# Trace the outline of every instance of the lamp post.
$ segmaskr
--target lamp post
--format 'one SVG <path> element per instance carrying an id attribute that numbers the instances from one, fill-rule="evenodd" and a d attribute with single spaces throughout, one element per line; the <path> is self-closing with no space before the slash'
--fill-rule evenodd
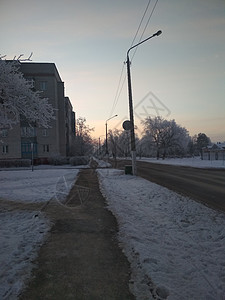
<path id="1" fill-rule="evenodd" d="M 112 118 L 107 119 L 105 124 L 106 128 L 106 156 L 108 156 L 109 152 L 108 151 L 108 147 L 107 134 L 107 122 L 113 118 L 117 117 L 118 115 L 117 114 L 111 117 Z"/>
<path id="2" fill-rule="evenodd" d="M 31 146 L 31 158 L 32 172 L 34 169 L 34 144 L 32 141 Z"/>
<path id="3" fill-rule="evenodd" d="M 135 45 L 129 48 L 127 52 L 127 62 L 126 60 L 127 66 L 127 70 L 128 88 L 129 106 L 130 118 L 131 128 L 130 132 L 131 138 L 131 145 L 132 165 L 132 171 L 133 175 L 136 175 L 137 174 L 136 165 L 136 151 L 135 138 L 134 125 L 133 108 L 132 91 L 131 80 L 130 63 L 129 54 L 130 50 L 136 47 L 152 38 L 156 36 L 159 36 L 162 32 L 160 29 L 159 31 L 155 33 L 151 36 L 142 41 Z"/>

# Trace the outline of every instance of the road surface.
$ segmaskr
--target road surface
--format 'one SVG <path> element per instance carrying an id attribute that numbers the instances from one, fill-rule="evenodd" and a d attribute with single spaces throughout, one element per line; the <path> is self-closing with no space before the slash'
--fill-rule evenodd
<path id="1" fill-rule="evenodd" d="M 215 209 L 221 210 L 225 212 L 225 169 L 203 169 L 183 166 L 179 166 L 160 164 L 145 162 L 141 161 L 137 161 L 137 171 L 138 175 L 148 180 L 168 188 L 183 195 L 187 196 L 193 199 L 201 202 Z M 121 160 L 116 163 L 115 167 L 122 169 L 126 165 L 131 164 L 131 161 L 125 160 Z"/>

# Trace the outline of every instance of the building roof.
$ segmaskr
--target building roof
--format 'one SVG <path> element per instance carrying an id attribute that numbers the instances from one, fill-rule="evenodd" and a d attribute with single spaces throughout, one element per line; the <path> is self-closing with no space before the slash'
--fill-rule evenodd
<path id="1" fill-rule="evenodd" d="M 21 64 L 20 69 L 23 74 L 30 76 L 55 76 L 57 80 L 57 81 L 62 82 L 61 78 L 55 64 L 53 63 L 46 63 L 28 62 L 21 62 Z"/>
<path id="2" fill-rule="evenodd" d="M 206 146 L 207 147 L 203 147 L 204 150 L 225 150 L 225 143 L 214 143 L 214 144 Z"/>

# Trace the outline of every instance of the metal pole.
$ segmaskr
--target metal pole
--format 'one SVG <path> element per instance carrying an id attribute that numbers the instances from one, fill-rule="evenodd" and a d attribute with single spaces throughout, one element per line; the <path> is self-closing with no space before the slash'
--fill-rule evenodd
<path id="1" fill-rule="evenodd" d="M 132 93 L 131 80 L 130 63 L 129 54 L 129 50 L 127 53 L 127 68 L 128 86 L 129 105 L 130 118 L 131 126 L 130 134 L 131 140 L 131 147 L 132 165 L 132 174 L 136 176 L 137 172 L 136 167 L 136 150 L 135 139 L 134 126 L 133 107 Z"/>
<path id="2" fill-rule="evenodd" d="M 34 149 L 34 145 L 32 142 L 31 145 L 31 158 L 32 170 L 33 172 L 33 162 L 34 154 L 34 150 L 33 147 Z"/>
<path id="3" fill-rule="evenodd" d="M 131 145 L 132 165 L 132 171 L 133 175 L 136 175 L 137 173 L 136 162 L 136 153 L 135 138 L 134 125 L 133 108 L 132 91 L 131 80 L 130 63 L 129 54 L 130 50 L 147 41 L 152 38 L 156 36 L 159 36 L 162 32 L 160 29 L 159 31 L 144 40 L 133 46 L 128 49 L 127 54 L 127 70 L 128 86 L 129 106 L 130 117 L 131 127 L 130 133 L 131 139 Z"/>
<path id="4" fill-rule="evenodd" d="M 106 156 L 109 154 L 108 149 L 107 133 L 107 121 L 112 120 L 110 119 L 114 118 L 118 116 L 117 114 L 113 116 L 106 120 L 105 127 L 106 125 Z"/>
<path id="5" fill-rule="evenodd" d="M 106 127 L 106 155 L 110 154 L 108 152 L 108 148 L 107 135 L 107 120 L 105 125 Z"/>

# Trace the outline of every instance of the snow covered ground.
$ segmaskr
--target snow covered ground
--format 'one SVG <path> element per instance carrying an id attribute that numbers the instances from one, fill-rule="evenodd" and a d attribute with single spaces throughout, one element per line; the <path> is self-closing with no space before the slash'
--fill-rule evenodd
<path id="1" fill-rule="evenodd" d="M 32 172 L 31 170 L 17 170 L 11 171 L 10 169 L 6 171 L 0 171 L 0 184 L 1 186 L 0 197 L 9 200 L 18 201 L 41 202 L 45 202 L 55 195 L 56 187 L 56 183 L 59 190 L 60 179 L 63 183 L 61 189 L 65 186 L 64 182 L 68 184 L 73 183 L 76 176 L 80 169 L 77 169 L 49 168 L 51 169 L 38 169 Z"/>
<path id="2" fill-rule="evenodd" d="M 201 160 L 201 158 L 199 157 L 195 157 L 191 158 L 177 158 L 173 159 L 171 158 L 167 158 L 163 160 L 161 159 L 157 160 L 156 158 L 147 158 L 137 159 L 140 161 L 144 161 L 154 163 L 166 164 L 170 164 L 182 166 L 189 166 L 199 168 L 225 168 L 225 160 Z"/>
<path id="3" fill-rule="evenodd" d="M 161 298 L 185 300 L 225 299 L 225 221 L 224 214 L 212 210 L 187 198 L 181 196 L 165 188 L 140 178 L 127 175 L 122 171 L 107 168 L 98 170 L 102 192 L 106 196 L 109 207 L 117 218 L 120 230 L 119 239 L 131 264 L 133 284 L 131 286 L 138 299 L 152 299 L 152 294 L 159 294 Z M 0 208 L 0 299 L 15 299 L 30 274 L 33 260 L 37 254 L 38 249 L 43 242 L 50 225 L 48 220 L 38 211 L 27 211 L 19 209 L 9 211 L 5 208 Z M 44 205 L 52 198 L 60 200 L 67 195 L 78 174 L 79 169 L 61 167 L 47 168 L 31 170 L 10 170 L 0 171 L 0 201 L 6 201 L 10 204 L 21 203 L 25 205 L 30 203 Z M 109 166 L 100 161 L 100 167 Z"/>
<path id="4" fill-rule="evenodd" d="M 43 242 L 50 226 L 49 222 L 40 211 L 30 211 L 18 208 L 14 210 L 0 206 L 0 295 L 0 299 L 17 299 L 18 294 L 24 286 L 24 282 L 28 279 L 31 273 L 32 265 L 32 261 L 36 256 L 39 248 Z M 22 169 L 0 171 L 0 205 L 2 201 L 9 204 L 17 202 L 18 206 L 33 203 L 40 203 L 44 205 L 48 201 L 54 197 L 60 200 L 67 195 L 79 171 L 78 169 L 70 169 L 61 167 L 61 168 L 38 169 L 33 172 L 30 170 L 20 170 Z"/>
<path id="5" fill-rule="evenodd" d="M 36 257 L 38 250 L 43 241 L 43 239 L 47 232 L 49 225 L 44 216 L 40 214 L 35 217 L 35 212 L 26 212 L 19 210 L 20 211 L 6 212 L 0 212 L 0 242 L 1 246 L 0 251 L 0 299 L 16 299 L 16 295 L 20 292 L 24 285 L 24 281 L 29 278 L 32 267 L 31 261 Z"/>
<path id="6" fill-rule="evenodd" d="M 133 285 L 131 287 L 138 300 L 153 299 L 151 295 L 159 295 L 160 299 L 183 300 L 213 300 L 225 299 L 225 214 L 213 210 L 160 186 L 138 177 L 127 175 L 122 171 L 111 169 L 102 169 L 98 171 L 101 189 L 107 200 L 109 208 L 117 218 L 119 225 L 119 239 L 131 264 Z"/>

